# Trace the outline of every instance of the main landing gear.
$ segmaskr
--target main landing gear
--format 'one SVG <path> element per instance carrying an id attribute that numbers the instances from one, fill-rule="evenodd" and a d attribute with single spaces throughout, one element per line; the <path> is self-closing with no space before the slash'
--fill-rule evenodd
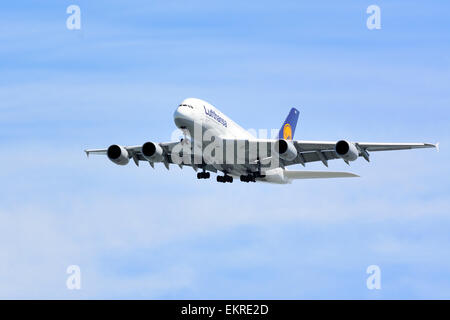
<path id="1" fill-rule="evenodd" d="M 226 183 L 226 182 L 231 183 L 233 182 L 233 177 L 228 175 L 220 176 L 218 175 L 216 179 L 217 179 L 217 182 Z"/>
<path id="2" fill-rule="evenodd" d="M 198 173 L 197 174 L 197 179 L 209 179 L 210 177 L 210 173 L 208 172 L 200 172 Z"/>
<path id="3" fill-rule="evenodd" d="M 247 174 L 249 175 L 241 175 L 240 177 L 240 181 L 245 182 L 256 182 L 255 176 L 251 174 Z"/>

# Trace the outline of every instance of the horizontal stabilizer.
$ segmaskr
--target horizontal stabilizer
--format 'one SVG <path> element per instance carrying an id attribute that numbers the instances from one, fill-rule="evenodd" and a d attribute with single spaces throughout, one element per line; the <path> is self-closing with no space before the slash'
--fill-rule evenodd
<path id="1" fill-rule="evenodd" d="M 356 177 L 360 177 L 357 175 L 352 173 L 346 172 L 338 172 L 316 171 L 295 171 L 285 170 L 284 173 L 285 178 L 290 179 L 310 179 L 331 178 L 335 178 Z"/>

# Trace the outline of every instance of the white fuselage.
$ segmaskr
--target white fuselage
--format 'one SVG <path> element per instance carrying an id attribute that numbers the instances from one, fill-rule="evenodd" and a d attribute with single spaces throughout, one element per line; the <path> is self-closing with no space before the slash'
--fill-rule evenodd
<path id="1" fill-rule="evenodd" d="M 195 98 L 187 98 L 179 105 L 174 114 L 174 121 L 177 127 L 182 130 L 191 137 L 191 142 L 200 147 L 203 143 L 203 135 L 207 130 L 211 134 L 222 139 L 234 139 L 251 140 L 256 138 L 251 133 L 244 129 L 212 105 L 203 100 Z M 265 171 L 266 177 L 258 179 L 261 181 L 276 183 L 290 183 L 290 180 L 284 177 L 284 170 L 280 168 Z M 232 169 L 227 168 L 228 173 L 232 175 L 238 176 L 245 173 L 245 168 L 237 165 Z M 223 170 L 222 166 L 214 164 L 214 167 L 218 170 Z"/>
<path id="2" fill-rule="evenodd" d="M 254 139 L 255 137 L 217 109 L 212 105 L 207 102 L 200 99 L 192 98 L 186 99 L 179 105 L 174 114 L 174 121 L 177 127 L 183 130 L 187 130 L 189 134 L 194 142 L 200 138 L 196 129 L 200 129 L 201 133 L 204 132 L 209 131 L 216 136 L 224 139 L 229 138 Z"/>

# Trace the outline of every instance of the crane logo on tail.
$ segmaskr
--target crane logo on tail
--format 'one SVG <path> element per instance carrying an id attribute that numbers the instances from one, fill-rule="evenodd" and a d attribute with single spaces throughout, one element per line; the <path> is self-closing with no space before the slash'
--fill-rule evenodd
<path id="1" fill-rule="evenodd" d="M 292 108 L 289 113 L 287 117 L 279 131 L 278 138 L 280 139 L 289 140 L 293 140 L 298 119 L 299 115 L 299 111 L 297 109 L 293 108 Z"/>
<path id="2" fill-rule="evenodd" d="M 288 123 L 286 123 L 283 128 L 283 139 L 288 140 L 292 140 L 292 129 L 290 124 Z"/>

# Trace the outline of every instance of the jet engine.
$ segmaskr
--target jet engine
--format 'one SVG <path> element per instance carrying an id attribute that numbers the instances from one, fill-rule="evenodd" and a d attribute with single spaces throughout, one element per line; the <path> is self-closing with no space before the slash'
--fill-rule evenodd
<path id="1" fill-rule="evenodd" d="M 280 157 L 281 158 L 288 161 L 294 160 L 297 156 L 297 150 L 291 141 L 289 141 L 281 139 L 281 140 L 276 141 L 274 144 L 274 150 Z"/>
<path id="2" fill-rule="evenodd" d="M 108 147 L 107 151 L 107 155 L 109 159 L 113 162 L 118 165 L 127 165 L 129 161 L 129 155 L 127 150 L 121 146 L 117 145 L 112 145 Z"/>
<path id="3" fill-rule="evenodd" d="M 335 151 L 339 157 L 347 161 L 353 161 L 357 159 L 359 155 L 359 152 L 356 146 L 352 143 L 345 140 L 341 140 L 336 143 L 335 147 Z"/>
<path id="4" fill-rule="evenodd" d="M 152 142 L 145 142 L 141 148 L 144 158 L 151 162 L 159 162 L 163 160 L 163 154 L 164 152 L 160 145 Z"/>

